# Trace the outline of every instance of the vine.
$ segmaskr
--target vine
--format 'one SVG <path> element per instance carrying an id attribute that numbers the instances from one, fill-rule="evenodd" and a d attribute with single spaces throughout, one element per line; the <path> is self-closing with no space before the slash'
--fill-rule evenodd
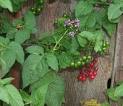
<path id="1" fill-rule="evenodd" d="M 37 30 L 36 28 L 35 15 L 39 15 L 42 9 L 44 4 L 44 0 L 37 0 L 34 6 L 31 11 L 27 11 L 23 17 L 12 21 L 12 22 L 5 17 L 3 17 L 4 12 L 0 14 L 1 21 L 0 30 L 1 30 L 0 37 L 0 90 L 0 100 L 12 106 L 22 106 L 26 105 L 37 106 L 44 106 L 45 104 L 48 106 L 59 106 L 63 103 L 64 97 L 64 80 L 57 74 L 64 69 L 70 68 L 72 72 L 73 70 L 78 72 L 77 80 L 83 82 L 87 80 L 87 77 L 91 81 L 95 79 L 98 72 L 98 68 L 96 64 L 98 60 L 98 57 L 104 56 L 108 53 L 109 43 L 110 39 L 116 30 L 116 26 L 123 12 L 122 10 L 123 6 L 123 0 L 112 0 L 112 2 L 108 2 L 107 0 L 78 0 L 74 10 L 71 16 L 65 15 L 59 18 L 55 22 L 55 29 L 53 32 L 47 33 L 43 36 L 37 40 L 33 40 Z M 12 79 L 10 78 L 4 78 L 9 76 L 9 72 L 12 67 L 17 61 L 22 67 L 22 79 L 23 83 L 22 86 L 23 90 L 19 91 L 12 85 L 10 83 Z M 13 0 L 0 0 L 0 6 L 4 8 L 9 10 L 10 12 L 14 12 L 18 10 L 21 6 L 24 0 L 16 0 L 16 2 Z M 111 96 L 112 93 L 106 93 Z M 116 94 L 120 94 L 117 90 Z M 22 46 L 27 44 L 29 46 Z M 119 89 L 123 87 L 117 88 Z M 10 90 L 11 92 L 7 92 Z M 98 105 L 97 101 L 96 103 Z"/>

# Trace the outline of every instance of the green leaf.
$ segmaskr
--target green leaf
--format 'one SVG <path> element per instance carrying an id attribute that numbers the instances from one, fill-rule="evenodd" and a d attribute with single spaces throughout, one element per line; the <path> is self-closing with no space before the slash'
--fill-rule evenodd
<path id="1" fill-rule="evenodd" d="M 39 55 L 35 55 L 33 54 L 29 56 L 25 61 L 23 67 L 22 75 L 23 81 L 23 87 L 25 87 L 37 80 L 37 75 L 33 75 L 35 74 L 39 74 L 38 71 L 40 70 L 36 70 L 36 68 L 38 64 L 41 60 L 42 57 Z"/>
<path id="2" fill-rule="evenodd" d="M 54 80 L 55 82 L 56 77 L 57 77 L 55 72 L 53 71 L 49 71 L 51 72 L 46 73 L 43 77 L 31 85 L 31 90 L 32 92 L 31 96 L 32 96 L 34 101 L 33 104 L 35 106 L 44 106 L 44 103 L 47 101 L 45 101 L 47 90 L 48 92 L 48 88 L 49 84 L 51 84 Z"/>
<path id="3" fill-rule="evenodd" d="M 14 51 L 16 54 L 16 60 L 21 64 L 25 63 L 24 62 L 24 53 L 23 49 L 20 44 L 19 44 L 15 42 L 11 42 L 9 45 L 10 49 Z"/>
<path id="4" fill-rule="evenodd" d="M 9 104 L 9 96 L 5 89 L 5 88 L 0 86 L 0 100 L 4 101 L 5 103 Z"/>
<path id="5" fill-rule="evenodd" d="M 11 83 L 11 81 L 15 78 L 10 78 L 12 77 L 8 78 L 0 79 L 0 85 L 6 85 Z"/>
<path id="6" fill-rule="evenodd" d="M 105 102 L 100 105 L 102 106 L 109 106 L 111 105 L 107 102 Z"/>
<path id="7" fill-rule="evenodd" d="M 51 71 L 46 74 L 39 80 L 31 85 L 31 91 L 34 92 L 32 95 L 32 97 L 34 93 L 36 94 L 35 97 L 35 98 L 37 101 L 37 103 L 40 103 L 42 101 L 43 104 L 39 105 L 39 104 L 33 106 L 41 106 L 45 103 L 49 106 L 60 106 L 63 100 L 64 94 L 64 83 L 62 79 L 60 78 L 62 77 L 57 76 L 55 72 L 53 71 Z M 42 98 L 40 100 L 40 102 L 38 98 Z M 44 98 L 45 96 L 45 100 L 44 102 Z M 48 90 L 47 88 L 48 86 Z"/>
<path id="8" fill-rule="evenodd" d="M 94 27 L 96 23 L 95 13 L 94 15 L 94 13 L 90 13 L 92 14 L 88 15 L 85 27 L 90 28 Z"/>
<path id="9" fill-rule="evenodd" d="M 39 86 L 39 88 L 33 91 L 32 92 L 31 97 L 32 95 L 33 104 L 32 102 L 33 106 L 44 106 L 45 102 L 45 99 L 48 88 L 48 85 L 46 84 L 47 85 Z"/>
<path id="10" fill-rule="evenodd" d="M 115 33 L 116 29 L 116 24 L 109 22 L 108 20 L 104 20 L 103 22 L 103 26 L 106 31 L 110 37 Z"/>
<path id="11" fill-rule="evenodd" d="M 46 59 L 48 64 L 53 70 L 58 71 L 58 61 L 56 56 L 52 53 L 48 53 L 47 55 L 46 53 Z"/>
<path id="12" fill-rule="evenodd" d="M 81 1 L 78 3 L 77 4 L 75 8 L 75 16 L 78 17 L 83 16 L 81 15 L 86 15 L 92 11 L 93 9 L 93 5 L 86 1 Z"/>
<path id="13" fill-rule="evenodd" d="M 32 46 L 31 46 L 27 48 L 26 49 L 27 52 L 33 54 L 44 54 L 44 49 L 40 46 L 34 45 Z"/>
<path id="14" fill-rule="evenodd" d="M 4 46 L 8 45 L 10 41 L 8 40 L 10 39 L 6 38 L 0 36 L 0 46 L 4 45 L 2 46 Z"/>
<path id="15" fill-rule="evenodd" d="M 59 65 L 60 69 L 64 69 L 70 66 L 72 59 L 71 60 L 72 56 L 71 58 L 70 54 L 64 53 L 62 53 L 57 56 L 58 58 Z"/>
<path id="16" fill-rule="evenodd" d="M 0 17 L 1 21 L 1 27 L 0 25 L 1 31 L 0 33 L 2 34 L 4 33 L 8 33 L 8 32 L 12 26 L 11 24 L 11 20 L 8 20 L 10 19 L 6 16 L 7 14 L 5 16 L 1 15 L 3 17 Z"/>
<path id="17" fill-rule="evenodd" d="M 7 49 L 5 51 L 1 53 L 0 57 L 1 57 L 3 62 L 5 62 L 6 66 L 6 70 L 0 70 L 2 71 L 1 74 L 2 72 L 2 77 L 7 74 L 9 70 L 13 65 L 14 64 L 16 59 L 16 55 L 15 52 L 11 51 L 13 50 Z"/>
<path id="18" fill-rule="evenodd" d="M 83 29 L 84 28 L 88 29 L 86 28 L 93 28 L 96 24 L 96 14 L 92 12 L 93 13 L 89 13 L 88 15 L 83 16 L 79 18 L 80 20 L 80 27 Z"/>
<path id="19" fill-rule="evenodd" d="M 114 101 L 118 101 L 119 97 L 118 97 L 114 95 L 115 89 L 116 88 L 111 88 L 107 90 L 107 94 L 110 99 Z"/>
<path id="20" fill-rule="evenodd" d="M 13 8 L 12 5 L 11 0 L 0 0 L 0 5 L 1 7 L 9 9 L 9 11 L 13 12 Z"/>
<path id="21" fill-rule="evenodd" d="M 83 36 L 82 38 L 79 34 L 79 36 L 77 36 L 78 41 L 81 47 L 85 47 L 86 43 L 87 45 L 87 41 Z"/>
<path id="22" fill-rule="evenodd" d="M 24 103 L 25 101 L 26 106 L 27 104 L 31 104 L 32 102 L 32 100 L 31 95 L 30 95 L 26 92 L 22 90 L 20 90 L 21 98 L 22 96 Z"/>
<path id="23" fill-rule="evenodd" d="M 64 82 L 62 78 L 58 76 L 57 76 L 55 80 L 49 85 L 48 91 L 46 95 L 46 104 L 49 106 L 61 106 L 62 102 L 63 102 L 64 94 Z"/>
<path id="24" fill-rule="evenodd" d="M 122 84 L 117 87 L 116 88 L 114 94 L 114 96 L 121 97 L 123 96 L 123 84 Z"/>
<path id="25" fill-rule="evenodd" d="M 25 14 L 24 18 L 25 26 L 25 28 L 31 31 L 32 33 L 35 27 L 36 29 L 36 22 L 34 14 L 30 11 L 29 11 Z"/>
<path id="26" fill-rule="evenodd" d="M 103 22 L 105 22 L 104 19 L 108 20 L 107 17 L 107 13 L 106 9 L 102 8 L 103 9 L 94 11 L 94 13 L 96 20 L 97 24 L 102 25 Z"/>
<path id="27" fill-rule="evenodd" d="M 118 4 L 122 4 L 123 2 L 123 0 L 112 0 L 113 3 Z"/>
<path id="28" fill-rule="evenodd" d="M 0 78 L 2 78 L 5 74 L 5 73 L 8 69 L 6 62 L 0 57 Z"/>
<path id="29" fill-rule="evenodd" d="M 95 41 L 95 35 L 91 32 L 88 31 L 84 31 L 80 33 L 79 36 L 83 38 L 85 38 L 90 41 Z"/>
<path id="30" fill-rule="evenodd" d="M 43 76 L 41 77 L 43 78 L 41 78 L 37 81 L 35 83 L 31 84 L 31 91 L 35 91 L 37 89 L 41 86 L 45 85 L 49 85 L 51 83 L 55 80 L 57 75 L 56 74 L 54 71 L 50 71 L 48 72 Z"/>
<path id="31" fill-rule="evenodd" d="M 49 71 L 47 63 L 44 57 L 39 55 L 31 54 L 25 61 L 25 62 L 23 66 L 22 76 L 23 82 L 23 87 L 29 86 L 28 85 L 33 83 L 34 82 L 38 80 Z"/>
<path id="32" fill-rule="evenodd" d="M 9 84 L 10 85 L 6 85 L 4 88 L 7 92 L 9 96 L 10 105 L 13 106 L 24 106 L 24 104 L 21 96 L 18 91 L 14 86 Z"/>
<path id="33" fill-rule="evenodd" d="M 19 43 L 20 44 L 24 43 L 24 42 L 30 38 L 30 34 L 29 30 L 24 29 L 22 30 L 17 31 L 16 35 L 15 36 L 15 41 Z"/>
<path id="34" fill-rule="evenodd" d="M 110 21 L 114 19 L 116 19 L 122 15 L 123 11 L 121 11 L 121 8 L 123 5 L 119 4 L 111 4 L 108 9 L 108 18 Z"/>
<path id="35" fill-rule="evenodd" d="M 16 12 L 21 8 L 24 1 L 27 1 L 25 0 L 11 0 L 13 7 L 13 11 Z"/>
<path id="36" fill-rule="evenodd" d="M 70 46 L 70 52 L 72 53 L 76 52 L 79 47 L 79 44 L 76 38 L 77 37 L 73 38 L 72 38 Z M 68 46 L 68 45 L 67 44 L 67 46 Z"/>

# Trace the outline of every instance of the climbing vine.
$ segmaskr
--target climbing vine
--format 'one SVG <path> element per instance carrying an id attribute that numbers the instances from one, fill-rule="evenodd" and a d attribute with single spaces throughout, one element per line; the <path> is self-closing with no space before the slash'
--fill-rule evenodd
<path id="1" fill-rule="evenodd" d="M 6 8 L 11 12 L 15 12 L 19 10 L 24 1 L 25 0 L 0 0 L 0 5 L 3 9 L 0 14 L 0 67 L 0 93 L 3 93 L 0 96 L 0 100 L 12 106 L 22 106 L 26 105 L 37 106 L 44 106 L 45 103 L 48 106 L 60 106 L 64 101 L 64 80 L 57 74 L 68 68 L 72 71 L 77 71 L 78 73 L 76 80 L 83 82 L 87 80 L 87 77 L 90 81 L 94 80 L 99 70 L 97 66 L 98 57 L 105 56 L 108 52 L 109 45 L 110 39 L 115 32 L 117 23 L 118 23 L 123 12 L 123 0 L 114 0 L 110 1 L 104 0 L 78 0 L 75 7 L 73 13 L 69 14 L 64 14 L 63 17 L 56 19 L 54 24 L 55 30 L 52 32 L 47 33 L 47 32 L 37 39 L 34 39 L 37 31 L 35 19 L 35 15 L 39 15 L 44 5 L 44 0 L 39 0 L 35 1 L 35 5 L 30 10 L 25 13 L 23 17 L 16 19 L 11 22 L 7 16 L 3 17 L 3 13 L 5 16 Z M 10 78 L 4 78 L 9 76 L 10 70 L 17 61 L 22 67 L 22 80 L 23 82 L 22 87 L 23 89 L 19 91 L 12 85 L 10 83 L 12 79 Z M 11 90 L 13 93 L 7 91 Z"/>

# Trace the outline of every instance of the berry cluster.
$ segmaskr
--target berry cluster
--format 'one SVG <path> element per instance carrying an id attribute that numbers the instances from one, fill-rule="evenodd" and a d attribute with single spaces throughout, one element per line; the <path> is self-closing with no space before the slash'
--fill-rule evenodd
<path id="1" fill-rule="evenodd" d="M 108 47 L 109 49 L 109 42 L 108 41 L 104 41 L 102 46 L 101 53 L 105 53 L 107 50 Z"/>
<path id="2" fill-rule="evenodd" d="M 34 7 L 31 8 L 31 12 L 32 11 L 34 15 L 39 15 L 42 10 L 44 6 L 44 0 L 36 0 L 35 3 Z"/>
<path id="3" fill-rule="evenodd" d="M 87 63 L 91 62 L 92 58 L 92 56 L 88 55 L 84 56 L 83 56 L 78 59 L 74 60 L 76 61 L 71 62 L 71 67 L 77 69 L 78 69 L 85 65 L 85 64 L 89 64 Z"/>
<path id="4" fill-rule="evenodd" d="M 97 74 L 98 68 L 97 69 L 96 64 L 98 60 L 99 59 L 95 58 L 88 64 L 87 64 L 84 66 L 79 70 L 79 74 L 77 78 L 79 81 L 86 81 L 87 80 L 87 76 L 90 80 L 94 80 Z"/>
<path id="5" fill-rule="evenodd" d="M 76 19 L 72 20 L 73 19 L 69 19 L 64 22 L 64 26 L 68 28 L 69 30 L 68 36 L 69 35 L 71 37 L 75 37 L 75 36 L 79 30 L 80 24 L 80 20 Z"/>

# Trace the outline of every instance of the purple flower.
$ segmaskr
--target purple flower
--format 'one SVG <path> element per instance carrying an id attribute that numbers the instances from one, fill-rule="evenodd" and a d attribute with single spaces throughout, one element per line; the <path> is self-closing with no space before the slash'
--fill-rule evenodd
<path id="1" fill-rule="evenodd" d="M 74 27 L 80 27 L 80 20 L 76 19 L 73 21 L 75 21 L 74 25 L 76 26 Z"/>
<path id="2" fill-rule="evenodd" d="M 67 19 L 64 23 L 64 26 L 70 26 L 71 22 L 70 18 L 68 21 Z"/>
<path id="3" fill-rule="evenodd" d="M 76 19 L 72 20 L 69 19 L 64 22 L 64 26 L 68 26 L 71 27 L 71 26 L 75 27 L 79 27 L 80 25 L 80 20 Z"/>

